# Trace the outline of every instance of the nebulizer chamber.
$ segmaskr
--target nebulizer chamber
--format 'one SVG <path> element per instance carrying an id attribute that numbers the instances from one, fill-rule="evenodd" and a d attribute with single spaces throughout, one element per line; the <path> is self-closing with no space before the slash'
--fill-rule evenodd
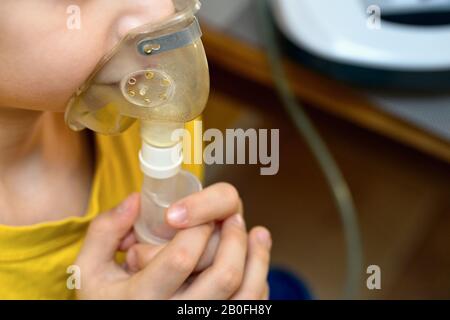
<path id="1" fill-rule="evenodd" d="M 198 0 L 174 0 L 175 13 L 163 22 L 141 26 L 133 30 L 101 61 L 92 75 L 76 93 L 70 102 L 66 114 L 66 121 L 73 130 L 88 128 L 98 133 L 112 135 L 122 133 L 137 121 L 141 122 L 142 149 L 139 155 L 144 181 L 142 188 L 141 213 L 134 229 L 141 242 L 161 243 L 171 239 L 176 231 L 169 227 L 165 221 L 165 212 L 170 205 L 188 195 L 201 190 L 201 184 L 195 176 L 181 169 L 182 159 L 182 141 L 174 140 L 172 135 L 176 129 L 182 129 L 186 123 L 198 117 L 202 112 L 206 104 L 209 92 L 209 75 L 206 57 L 201 40 L 201 33 L 197 20 L 194 15 L 200 7 Z"/>

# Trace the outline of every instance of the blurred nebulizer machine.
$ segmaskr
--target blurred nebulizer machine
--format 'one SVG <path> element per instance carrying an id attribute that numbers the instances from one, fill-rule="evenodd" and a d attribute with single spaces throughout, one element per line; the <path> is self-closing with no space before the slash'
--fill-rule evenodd
<path id="1" fill-rule="evenodd" d="M 286 110 L 300 133 L 308 144 L 316 158 L 329 184 L 343 224 L 347 253 L 347 276 L 344 298 L 358 298 L 364 262 L 357 215 L 350 190 L 336 162 L 292 91 L 281 62 L 285 52 L 302 64 L 338 80 L 348 82 L 364 88 L 387 89 L 391 92 L 442 92 L 450 88 L 450 0 L 351 0 L 341 1 L 319 0 L 255 0 L 259 5 L 262 37 L 270 63 L 275 83 Z"/>
<path id="2" fill-rule="evenodd" d="M 278 29 L 283 36 L 288 52 L 303 64 L 311 67 L 337 79 L 372 88 L 411 89 L 426 91 L 439 91 L 449 89 L 450 85 L 450 0 L 350 0 L 340 1 L 318 0 L 272 0 L 271 4 Z"/>

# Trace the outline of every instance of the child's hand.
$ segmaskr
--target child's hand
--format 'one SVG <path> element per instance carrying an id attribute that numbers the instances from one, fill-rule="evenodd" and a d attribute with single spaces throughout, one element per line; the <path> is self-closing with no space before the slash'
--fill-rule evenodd
<path id="1" fill-rule="evenodd" d="M 165 246 L 144 269 L 132 275 L 125 266 L 118 265 L 115 261 L 115 255 L 118 250 L 126 251 L 135 241 L 131 230 L 139 212 L 139 194 L 131 196 L 118 207 L 97 217 L 90 225 L 83 247 L 76 262 L 81 272 L 81 288 L 78 292 L 78 298 L 83 299 L 164 299 L 171 298 L 189 276 L 196 261 L 202 253 L 212 231 L 212 225 L 205 225 L 178 233 L 174 240 Z"/>
<path id="2" fill-rule="evenodd" d="M 98 217 L 89 229 L 84 246 L 76 263 L 81 269 L 82 286 L 78 298 L 85 299 L 226 299 L 232 298 L 241 299 L 256 299 L 267 298 L 268 291 L 266 281 L 271 243 L 269 234 L 266 229 L 258 228 L 253 230 L 248 238 L 241 215 L 234 215 L 223 222 L 221 241 L 213 265 L 195 277 L 190 276 L 206 248 L 213 230 L 213 223 L 205 224 L 183 230 L 177 233 L 176 237 L 166 245 L 159 247 L 137 244 L 132 233 L 132 226 L 138 215 L 138 196 L 133 195 L 122 206 Z M 120 266 L 113 261 L 116 250 L 128 251 L 127 258 L 128 265 L 135 267 Z M 211 190 L 205 189 L 205 195 Z M 189 209 L 196 209 L 190 205 Z"/>
<path id="3" fill-rule="evenodd" d="M 216 223 L 221 222 L 230 217 L 236 214 L 243 215 L 243 206 L 237 190 L 231 185 L 227 183 L 218 183 L 203 190 L 202 192 L 196 193 L 177 202 L 170 207 L 166 215 L 166 220 L 168 224 L 177 229 L 183 229 L 198 226 L 207 223 Z M 203 255 L 195 271 L 202 271 L 208 267 L 213 263 L 214 257 L 219 243 L 220 233 L 220 227 L 213 234 Z M 265 230 L 260 231 L 265 233 Z"/>
<path id="4" fill-rule="evenodd" d="M 232 185 L 225 183 L 218 183 L 179 201 L 169 208 L 166 219 L 170 226 L 183 230 L 209 223 L 215 223 L 223 221 L 223 227 L 213 234 L 201 259 L 201 265 L 209 267 L 196 278 L 196 282 L 209 281 L 205 274 L 218 273 L 214 276 L 209 277 L 210 285 L 204 285 L 203 295 L 195 295 L 187 299 L 210 299 L 214 298 L 227 299 L 227 297 L 214 295 L 222 282 L 227 282 L 225 275 L 229 269 L 234 270 L 242 263 L 246 264 L 244 269 L 238 294 L 233 295 L 233 298 L 242 299 L 258 299 L 267 298 L 268 290 L 266 281 L 270 257 L 271 240 L 269 231 L 261 227 L 254 227 L 247 236 L 244 222 L 242 217 L 243 211 L 242 202 L 237 191 Z M 126 259 L 131 271 L 138 271 L 145 267 L 151 260 L 157 251 L 153 246 L 138 244 L 130 247 L 133 259 Z M 233 237 L 227 234 L 233 232 L 229 226 L 235 218 L 243 224 L 243 225 L 235 240 L 230 240 L 226 237 Z M 232 251 L 242 248 L 248 252 L 239 258 L 246 257 L 246 262 L 239 260 L 238 251 L 234 257 Z M 239 240 L 239 234 L 245 232 L 244 237 Z M 230 251 L 228 255 L 224 254 L 226 250 Z M 205 268 L 197 266 L 196 270 Z"/>

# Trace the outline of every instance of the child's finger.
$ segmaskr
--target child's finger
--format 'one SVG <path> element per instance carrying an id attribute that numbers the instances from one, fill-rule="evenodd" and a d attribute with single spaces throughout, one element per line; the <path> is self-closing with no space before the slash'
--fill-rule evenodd
<path id="1" fill-rule="evenodd" d="M 191 274 L 196 266 L 205 249 L 214 227 L 212 224 L 209 224 L 180 231 L 176 234 L 175 238 L 171 241 L 154 256 L 145 268 L 140 271 L 133 276 L 132 294 L 135 299 L 168 299 L 177 291 Z"/>
<path id="2" fill-rule="evenodd" d="M 146 267 L 155 256 L 165 247 L 167 243 L 159 245 L 143 244 L 136 244 L 130 247 L 127 253 L 126 260 L 127 266 L 129 271 L 134 273 Z M 216 227 L 214 232 L 211 236 L 205 249 L 194 272 L 199 272 L 204 270 L 211 265 L 214 259 L 215 254 L 220 241 L 220 229 Z"/>
<path id="3" fill-rule="evenodd" d="M 236 300 L 256 300 L 265 299 L 268 294 L 267 280 L 270 258 L 270 251 L 272 244 L 271 236 L 268 230 L 262 227 L 256 227 L 250 232 L 249 241 L 249 246 L 247 262 L 244 279 L 243 280 L 242 285 L 238 291 L 232 298 Z"/>
<path id="4" fill-rule="evenodd" d="M 134 273 L 139 271 L 145 268 L 156 255 L 164 248 L 165 244 L 159 246 L 148 244 L 136 244 L 131 246 L 127 253 L 126 258 L 126 263 L 129 271 Z"/>
<path id="5" fill-rule="evenodd" d="M 270 298 L 270 288 L 268 283 L 266 283 L 265 289 L 261 300 L 269 300 Z"/>
<path id="6" fill-rule="evenodd" d="M 242 213 L 242 202 L 237 191 L 232 185 L 225 183 L 219 183 L 209 187 L 198 193 L 189 196 L 172 205 L 168 210 L 166 215 L 166 219 L 169 224 L 176 228 L 185 228 L 195 226 L 214 221 L 221 221 L 237 213 Z"/>
<path id="7" fill-rule="evenodd" d="M 137 243 L 137 240 L 134 231 L 132 230 L 124 237 L 119 246 L 119 250 L 123 252 L 127 251 L 130 247 Z"/>
<path id="8" fill-rule="evenodd" d="M 207 299 L 218 300 L 228 299 L 239 289 L 243 277 L 245 265 L 247 249 L 247 234 L 244 222 L 241 215 L 237 214 L 224 221 L 222 229 L 221 240 L 213 265 L 198 276 L 197 278 L 185 292 L 176 297 L 182 299 Z"/>
<path id="9" fill-rule="evenodd" d="M 109 262 L 113 260 L 116 252 L 119 248 L 122 241 L 130 231 L 139 213 L 139 194 L 133 194 L 126 199 L 122 204 L 108 212 L 100 215 L 90 224 L 83 247 L 78 258 L 83 259 L 88 263 L 102 263 Z"/>

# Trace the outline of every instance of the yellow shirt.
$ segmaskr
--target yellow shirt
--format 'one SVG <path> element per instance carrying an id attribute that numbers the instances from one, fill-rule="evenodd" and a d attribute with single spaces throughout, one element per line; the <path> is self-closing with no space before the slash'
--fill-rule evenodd
<path id="1" fill-rule="evenodd" d="M 112 208 L 118 204 L 131 193 L 140 190 L 142 179 L 138 158 L 138 154 L 141 144 L 139 133 L 139 125 L 136 124 L 122 135 L 115 137 L 96 135 L 96 165 L 87 213 L 81 217 L 71 217 L 61 221 L 44 223 L 21 227 L 15 227 L 0 225 L 0 299 L 75 299 L 75 291 L 68 289 L 66 284 L 69 276 L 66 269 L 73 264 L 82 245 L 88 225 L 96 215 Z M 201 178 L 202 172 L 202 167 L 198 165 L 191 165 L 184 168 L 189 170 Z M 192 122 L 186 126 L 192 132 Z"/>

